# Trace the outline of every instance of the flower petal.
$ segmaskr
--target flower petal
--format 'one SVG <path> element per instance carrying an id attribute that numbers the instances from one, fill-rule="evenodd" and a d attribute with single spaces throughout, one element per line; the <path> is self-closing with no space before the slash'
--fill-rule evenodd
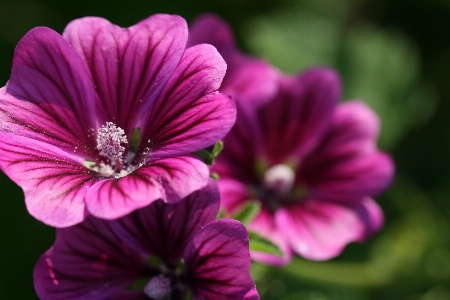
<path id="1" fill-rule="evenodd" d="M 221 88 L 221 92 L 232 96 L 238 101 L 244 101 L 257 106 L 261 105 L 269 100 L 275 95 L 277 87 L 277 71 L 266 62 L 262 60 L 249 57 L 240 53 L 237 47 L 230 27 L 224 20 L 213 14 L 205 14 L 195 19 L 190 28 L 188 45 L 207 43 L 216 47 L 227 63 L 227 73 Z"/>
<path id="2" fill-rule="evenodd" d="M 228 59 L 237 52 L 237 48 L 233 34 L 231 29 L 227 23 L 215 14 L 207 13 L 196 18 L 189 27 L 189 36 L 187 45 L 191 46 L 205 43 L 213 45 L 221 54 L 224 59 Z"/>
<path id="3" fill-rule="evenodd" d="M 11 77 L 6 87 L 0 90 L 0 114 L 1 130 L 8 131 L 52 144 L 60 148 L 71 151 L 76 147 L 81 147 L 92 144 L 93 137 L 89 137 L 89 129 L 93 127 L 95 123 L 94 90 L 87 73 L 78 55 L 60 35 L 51 29 L 43 27 L 38 27 L 28 32 L 21 40 L 16 47 L 13 61 Z"/>
<path id="4" fill-rule="evenodd" d="M 209 171 L 206 165 L 197 159 L 189 156 L 179 156 L 181 157 L 168 158 L 152 161 L 128 174 L 119 178 L 102 180 L 93 185 L 89 190 L 86 196 L 86 205 L 88 211 L 99 218 L 114 219 L 121 217 L 137 209 L 148 205 L 158 199 L 162 199 L 166 202 L 173 203 L 179 201 L 193 192 L 207 185 L 209 178 Z"/>
<path id="5" fill-rule="evenodd" d="M 285 228 L 278 226 L 279 211 L 272 213 L 263 206 L 259 214 L 252 222 L 250 226 L 251 230 L 256 232 L 263 237 L 269 240 L 277 246 L 283 254 L 282 256 L 254 251 L 251 252 L 252 259 L 267 264 L 275 266 L 282 266 L 288 264 L 292 258 L 292 252 L 289 246 L 285 233 Z"/>
<path id="6" fill-rule="evenodd" d="M 298 254 L 308 259 L 315 260 L 327 260 L 339 255 L 346 245 L 351 242 L 362 241 L 381 227 L 383 218 L 381 211 L 376 203 L 371 198 L 364 198 L 357 204 L 347 206 L 315 199 L 309 199 L 305 200 L 300 204 L 279 211 L 280 216 L 278 226 L 285 231 L 291 247 Z"/>
<path id="7" fill-rule="evenodd" d="M 394 165 L 392 159 L 387 155 L 377 150 L 376 144 L 379 128 L 379 120 L 373 111 L 361 102 L 351 101 L 339 105 L 334 115 L 330 129 L 324 137 L 323 141 L 310 156 L 306 157 L 297 175 L 298 180 L 306 182 L 316 194 L 329 199 L 340 200 L 354 200 L 366 195 L 374 196 L 385 190 L 391 184 L 394 174 Z"/>
<path id="8" fill-rule="evenodd" d="M 138 124 L 139 112 L 148 108 L 164 87 L 175 69 L 184 51 L 187 39 L 187 25 L 182 17 L 158 14 L 150 17 L 127 29 L 121 28 L 102 18 L 90 17 L 79 19 L 71 22 L 66 28 L 63 35 L 76 50 L 82 58 L 86 68 L 89 72 L 98 92 L 97 104 L 100 114 L 103 118 L 100 122 L 113 121 L 129 135 Z"/>
<path id="9" fill-rule="evenodd" d="M 136 252 L 132 252 L 113 228 L 110 222 L 94 218 L 89 216 L 83 223 L 75 226 L 58 230 L 56 240 L 53 246 L 41 256 L 34 270 L 34 281 L 36 292 L 41 299 L 51 300 L 62 299 L 68 300 L 83 299 L 89 300 L 110 299 L 145 299 L 142 292 L 132 292 L 125 289 L 131 282 L 140 277 L 145 265 L 145 257 Z"/>
<path id="10" fill-rule="evenodd" d="M 152 105 L 150 111 L 142 111 L 149 123 L 141 124 L 145 128 L 143 140 L 149 140 L 149 147 L 154 157 L 183 154 L 193 152 L 210 146 L 225 136 L 235 122 L 236 108 L 233 100 L 217 92 L 226 70 L 226 64 L 215 49 L 209 45 L 199 45 L 187 49 L 172 77 L 159 97 Z"/>
<path id="11" fill-rule="evenodd" d="M 248 183 L 252 183 L 257 176 L 255 166 L 258 163 L 257 158 L 261 156 L 262 135 L 257 125 L 257 123 L 254 109 L 248 103 L 236 102 L 237 112 L 237 116 L 236 123 L 224 139 L 224 148 L 217 158 L 215 163 L 212 168 L 212 172 L 217 172 L 220 176 L 231 177 L 242 182 Z"/>
<path id="12" fill-rule="evenodd" d="M 336 201 L 352 201 L 357 200 L 361 197 L 366 196 L 376 196 L 385 190 L 392 182 L 394 174 L 394 165 L 390 156 L 381 152 L 377 152 L 367 157 L 355 157 L 338 160 L 327 166 L 322 168 L 319 173 L 317 169 L 316 178 L 317 183 L 311 186 L 314 194 L 324 198 Z"/>
<path id="13" fill-rule="evenodd" d="M 173 204 L 165 203 L 159 200 L 122 218 L 115 221 L 116 227 L 116 232 L 121 236 L 126 245 L 136 247 L 135 251 L 144 253 L 148 252 L 159 257 L 165 262 L 174 263 L 181 258 L 187 243 L 197 231 L 216 218 L 219 208 L 219 191 L 216 183 L 211 178 L 208 185 L 204 188 L 191 194 L 183 200 Z"/>
<path id="14" fill-rule="evenodd" d="M 29 213 L 39 220 L 51 226 L 58 227 L 64 227 L 79 223 L 85 218 L 84 199 L 86 193 L 93 180 L 90 170 L 83 166 L 79 158 L 56 147 L 43 142 L 12 134 L 0 132 L 0 163 L 4 172 L 24 190 L 25 200 Z"/>
<path id="15" fill-rule="evenodd" d="M 228 216 L 234 213 L 245 204 L 248 199 L 248 188 L 245 184 L 231 178 L 219 177 L 218 182 L 220 189 L 220 201 L 221 205 L 225 210 Z"/>
<path id="16" fill-rule="evenodd" d="M 244 226 L 238 221 L 227 219 L 221 219 L 208 224 L 202 230 L 198 231 L 186 248 L 184 256 L 191 283 L 191 289 L 195 298 L 202 299 L 259 299 L 254 282 L 249 273 L 250 263 L 249 246 L 248 234 Z"/>
<path id="17" fill-rule="evenodd" d="M 296 159 L 303 156 L 314 148 L 322 137 L 323 133 L 329 126 L 332 114 L 336 104 L 340 96 L 340 81 L 338 75 L 332 69 L 316 68 L 307 71 L 299 76 L 292 78 L 285 78 L 281 79 L 280 91 L 276 97 L 259 111 L 259 122 L 263 132 L 266 155 L 271 164 L 283 163 L 288 159 Z"/>

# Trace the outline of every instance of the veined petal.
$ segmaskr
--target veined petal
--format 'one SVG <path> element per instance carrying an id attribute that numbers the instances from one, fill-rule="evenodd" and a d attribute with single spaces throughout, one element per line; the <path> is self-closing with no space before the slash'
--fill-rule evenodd
<path id="1" fill-rule="evenodd" d="M 259 299 L 256 290 L 254 282 L 249 273 L 250 262 L 248 233 L 243 225 L 238 221 L 227 219 L 221 219 L 210 223 L 197 233 L 186 248 L 184 257 L 189 274 L 190 272 L 191 288 L 193 294 L 196 299 Z"/>
<path id="2" fill-rule="evenodd" d="M 115 219 L 123 216 L 137 209 L 148 205 L 158 199 L 161 199 L 169 203 L 173 203 L 179 201 L 193 192 L 207 185 L 209 178 L 209 171 L 206 165 L 197 159 L 189 156 L 178 156 L 180 157 L 166 158 L 152 161 L 121 178 L 107 179 L 98 182 L 91 187 L 86 196 L 86 202 L 87 210 L 92 214 L 100 218 L 111 219 Z"/>
<path id="3" fill-rule="evenodd" d="M 323 136 L 324 131 L 328 128 L 335 105 L 340 97 L 340 81 L 338 75 L 332 69 L 316 68 L 307 71 L 298 77 L 281 79 L 280 90 L 277 96 L 259 111 L 259 120 L 265 139 L 264 147 L 267 158 L 271 160 L 271 164 L 283 163 L 287 159 L 292 157 L 301 158 L 315 147 Z"/>
<path id="4" fill-rule="evenodd" d="M 254 108 L 248 103 L 241 101 L 236 102 L 237 114 L 236 123 L 224 139 L 224 150 L 221 152 L 212 168 L 212 172 L 217 172 L 222 176 L 232 177 L 237 180 L 248 183 L 257 180 L 257 174 L 255 174 L 255 166 L 257 163 L 257 158 L 262 156 L 261 150 L 263 142 L 256 118 Z"/>
<path id="5" fill-rule="evenodd" d="M 119 27 L 102 18 L 90 17 L 79 19 L 71 22 L 66 28 L 63 35 L 76 50 L 82 58 L 86 68 L 89 72 L 98 92 L 97 105 L 102 118 L 101 122 L 112 121 L 129 133 L 138 125 L 139 112 L 148 108 L 163 89 L 176 67 L 184 51 L 187 39 L 187 24 L 180 16 L 158 14 L 150 17 L 127 29 Z"/>
<path id="6" fill-rule="evenodd" d="M 149 147 L 155 157 L 171 155 L 177 155 L 196 151 L 210 146 L 225 136 L 235 122 L 236 112 L 234 101 L 228 97 L 217 92 L 226 70 L 226 64 L 215 49 L 209 45 L 199 45 L 187 49 L 175 72 L 158 99 L 153 104 L 150 111 L 145 111 L 141 114 L 147 115 L 148 123 L 142 124 L 145 129 L 144 140 L 149 140 Z"/>
<path id="7" fill-rule="evenodd" d="M 381 227 L 383 220 L 381 211 L 376 203 L 371 199 L 367 197 L 362 199 L 356 204 L 348 206 L 330 202 L 314 199 L 308 199 L 299 204 L 288 209 L 283 209 L 279 212 L 281 216 L 279 226 L 285 231 L 289 240 L 290 246 L 296 253 L 308 259 L 315 260 L 323 260 L 330 259 L 340 254 L 346 245 L 351 242 L 362 241 Z"/>
<path id="8" fill-rule="evenodd" d="M 145 258 L 141 253 L 130 251 L 129 247 L 123 241 L 121 236 L 115 231 L 110 222 L 92 217 L 88 217 L 84 222 L 75 226 L 58 230 L 56 240 L 53 246 L 41 256 L 34 270 L 34 281 L 36 292 L 41 299 L 50 300 L 64 299 L 69 300 L 81 299 L 92 300 L 123 299 L 145 299 L 142 292 L 127 291 L 126 287 L 134 280 L 140 277 L 145 265 Z"/>
<path id="9" fill-rule="evenodd" d="M 76 147 L 92 145 L 93 137 L 89 137 L 89 129 L 94 127 L 95 121 L 94 90 L 87 73 L 78 55 L 60 35 L 51 29 L 43 27 L 38 27 L 28 32 L 21 40 L 15 49 L 11 77 L 6 87 L 0 90 L 0 114 L 1 130 L 8 131 L 52 144 L 60 148 L 71 151 Z"/>
<path id="10" fill-rule="evenodd" d="M 4 172 L 24 190 L 25 200 L 29 213 L 39 220 L 51 226 L 58 227 L 64 227 L 79 223 L 85 218 L 85 206 L 84 199 L 89 187 L 94 180 L 91 171 L 83 166 L 81 159 L 54 146 L 40 141 L 0 131 L 0 163 Z"/>
<path id="11" fill-rule="evenodd" d="M 283 255 L 282 256 L 254 251 L 251 252 L 252 259 L 267 264 L 277 266 L 282 266 L 288 264 L 292 258 L 292 250 L 290 249 L 284 227 L 279 225 L 280 214 L 279 211 L 272 213 L 264 207 L 262 207 L 261 211 L 252 222 L 250 226 L 250 229 L 256 232 L 263 237 L 269 240 L 273 243 L 278 246 Z"/>
<path id="12" fill-rule="evenodd" d="M 394 165 L 392 159 L 387 155 L 377 150 L 376 141 L 379 130 L 379 120 L 373 111 L 364 104 L 358 101 L 350 101 L 339 105 L 334 113 L 332 123 L 322 142 L 315 151 L 305 158 L 304 163 L 298 170 L 297 179 L 307 183 L 317 194 L 330 199 L 341 199 L 354 200 L 366 195 L 374 196 L 384 191 L 392 181 L 394 174 Z"/>
<path id="13" fill-rule="evenodd" d="M 144 253 L 150 251 L 151 254 L 157 256 L 166 262 L 174 263 L 181 258 L 187 243 L 197 231 L 216 218 L 220 202 L 217 184 L 210 178 L 209 183 L 206 187 L 191 194 L 183 200 L 173 204 L 165 203 L 161 200 L 156 201 L 146 207 L 133 212 L 126 216 L 115 221 L 116 231 L 122 238 L 126 245 L 133 246 L 138 253 Z"/>
<path id="14" fill-rule="evenodd" d="M 390 156 L 381 152 L 376 152 L 368 156 L 362 156 L 339 160 L 321 169 L 316 175 L 317 183 L 311 187 L 315 194 L 319 195 L 324 198 L 337 201 L 351 201 L 356 200 L 365 195 L 371 196 L 375 196 L 383 192 L 392 182 L 394 175 L 394 164 Z"/>

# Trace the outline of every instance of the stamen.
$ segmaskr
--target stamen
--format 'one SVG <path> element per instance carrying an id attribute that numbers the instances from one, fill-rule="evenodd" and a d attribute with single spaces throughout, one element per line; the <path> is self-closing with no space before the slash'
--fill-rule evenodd
<path id="1" fill-rule="evenodd" d="M 166 277 L 162 274 L 159 275 L 155 277 L 154 277 L 148 282 L 144 288 L 144 293 L 151 298 L 159 300 L 160 299 L 167 295 L 171 292 L 171 286 L 170 288 L 171 281 L 170 279 Z"/>
<path id="2" fill-rule="evenodd" d="M 272 189 L 276 191 L 281 194 L 285 194 L 289 192 L 292 188 L 294 184 L 295 180 L 295 174 L 292 168 L 284 164 L 279 164 L 272 167 L 265 171 L 264 176 L 264 182 L 267 187 Z"/>
<path id="3" fill-rule="evenodd" d="M 100 151 L 99 154 L 108 158 L 109 158 L 112 165 L 121 164 L 125 148 L 120 144 L 124 143 L 128 143 L 124 130 L 111 122 L 108 122 L 99 129 L 97 135 L 97 149 Z"/>

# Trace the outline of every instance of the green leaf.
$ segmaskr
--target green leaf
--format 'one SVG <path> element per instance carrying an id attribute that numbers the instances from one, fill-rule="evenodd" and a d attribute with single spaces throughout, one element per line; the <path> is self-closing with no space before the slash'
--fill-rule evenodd
<path id="1" fill-rule="evenodd" d="M 205 164 L 210 165 L 212 165 L 213 161 L 213 159 L 211 153 L 205 149 L 203 149 L 192 153 L 202 160 Z"/>
<path id="2" fill-rule="evenodd" d="M 223 149 L 223 141 L 219 141 L 213 145 L 215 146 L 210 147 L 194 152 L 193 154 L 200 158 L 205 164 L 209 165 L 213 165 L 215 159 L 220 153 Z M 212 149 L 211 150 L 207 150 L 210 149 Z"/>
<path id="3" fill-rule="evenodd" d="M 282 256 L 283 254 L 276 244 L 274 244 L 270 241 L 262 237 L 257 233 L 252 231 L 249 231 L 249 247 L 251 251 L 255 251 Z"/>
<path id="4" fill-rule="evenodd" d="M 259 212 L 261 208 L 261 204 L 260 202 L 255 200 L 256 201 L 250 201 L 246 202 L 244 206 L 237 212 L 233 214 L 231 218 L 237 220 L 241 222 L 246 226 L 248 226 L 250 222 L 254 219 Z"/>
<path id="5" fill-rule="evenodd" d="M 220 154 L 224 147 L 224 145 L 222 141 L 218 141 L 213 147 L 212 152 L 211 150 L 211 155 L 213 160 Z"/>

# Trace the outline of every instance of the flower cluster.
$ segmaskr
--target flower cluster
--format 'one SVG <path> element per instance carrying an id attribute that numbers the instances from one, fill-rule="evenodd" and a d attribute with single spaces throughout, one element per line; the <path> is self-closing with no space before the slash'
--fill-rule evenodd
<path id="1" fill-rule="evenodd" d="M 40 299 L 260 299 L 249 271 L 251 258 L 276 266 L 288 263 L 295 253 L 309 259 L 322 260 L 337 256 L 349 242 L 362 241 L 382 227 L 383 214 L 372 198 L 387 188 L 393 178 L 393 163 L 388 155 L 378 150 L 376 144 L 380 121 L 363 102 L 353 100 L 338 105 L 341 85 L 335 70 L 314 68 L 293 76 L 284 75 L 265 61 L 239 53 L 228 25 L 215 16 L 205 15 L 196 20 L 190 29 L 181 17 L 159 14 L 150 17 L 129 28 L 121 28 L 101 18 L 88 17 L 72 21 L 61 35 L 46 27 L 35 28 L 25 35 L 15 49 L 10 80 L 0 91 L 0 168 L 24 190 L 27 209 L 35 218 L 58 229 L 55 244 L 42 255 L 34 270 L 35 289 Z M 221 206 L 229 218 L 240 212 L 249 200 L 258 202 L 262 208 L 248 225 L 253 234 L 258 234 L 281 250 L 282 255 L 249 249 L 249 235 L 243 223 L 230 219 L 215 219 Z M 209 152 L 222 138 L 226 147 L 221 154 L 212 153 L 209 168 L 199 152 Z M 218 181 L 213 180 L 210 171 L 219 175 Z"/>

